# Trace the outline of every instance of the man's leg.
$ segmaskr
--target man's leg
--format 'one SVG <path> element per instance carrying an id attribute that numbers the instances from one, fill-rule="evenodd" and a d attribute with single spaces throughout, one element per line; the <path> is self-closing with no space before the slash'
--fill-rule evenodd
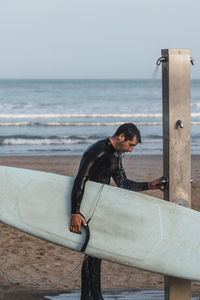
<path id="1" fill-rule="evenodd" d="M 83 262 L 82 269 L 82 273 L 81 294 L 81 300 L 103 300 L 103 298 L 101 292 L 101 259 L 96 258 L 94 257 L 88 256 L 86 260 Z"/>

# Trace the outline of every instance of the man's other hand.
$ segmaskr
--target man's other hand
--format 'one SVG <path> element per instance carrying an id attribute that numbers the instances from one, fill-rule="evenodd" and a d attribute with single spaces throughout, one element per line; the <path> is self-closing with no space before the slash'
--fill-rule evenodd
<path id="1" fill-rule="evenodd" d="M 150 190 L 159 189 L 162 191 L 166 190 L 165 189 L 165 188 L 164 184 L 162 180 L 163 180 L 163 177 L 161 177 L 148 183 L 148 186 Z"/>
<path id="2" fill-rule="evenodd" d="M 86 228 L 87 224 L 84 218 L 79 214 L 72 214 L 71 216 L 70 231 L 76 233 L 81 234 L 81 227 L 82 223 L 84 227 L 85 226 Z"/>

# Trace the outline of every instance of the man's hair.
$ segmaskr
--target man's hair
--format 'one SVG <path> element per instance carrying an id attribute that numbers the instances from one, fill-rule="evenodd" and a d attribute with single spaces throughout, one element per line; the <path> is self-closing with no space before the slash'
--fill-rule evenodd
<path id="1" fill-rule="evenodd" d="M 116 131 L 114 135 L 117 136 L 118 136 L 123 133 L 125 137 L 125 140 L 131 140 L 136 136 L 138 144 L 139 143 L 141 143 L 141 135 L 139 129 L 132 123 L 126 123 L 119 126 L 119 127 Z"/>

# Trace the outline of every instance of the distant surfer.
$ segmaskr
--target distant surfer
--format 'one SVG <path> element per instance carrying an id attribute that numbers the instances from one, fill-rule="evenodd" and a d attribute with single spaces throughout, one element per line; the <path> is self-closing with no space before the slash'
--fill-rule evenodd
<path id="1" fill-rule="evenodd" d="M 162 178 L 160 178 L 150 182 L 136 182 L 128 179 L 124 170 L 122 163 L 122 154 L 126 152 L 132 152 L 135 146 L 139 143 L 141 143 L 141 137 L 140 132 L 134 124 L 130 123 L 125 123 L 119 127 L 113 136 L 96 142 L 86 150 L 82 157 L 77 175 L 75 179 L 72 191 L 71 201 L 72 205 L 70 230 L 75 233 L 81 233 L 81 225 L 86 226 L 87 225 L 85 220 L 81 214 L 80 208 L 86 182 L 89 180 L 105 184 L 110 184 L 111 176 L 114 180 L 114 181 L 118 187 L 134 191 L 142 191 L 150 189 L 159 189 L 163 190 Z M 101 270 L 101 259 L 89 256 L 88 256 L 82 266 L 81 298 L 81 300 L 103 300 L 101 289 L 101 278 L 100 274 Z"/>

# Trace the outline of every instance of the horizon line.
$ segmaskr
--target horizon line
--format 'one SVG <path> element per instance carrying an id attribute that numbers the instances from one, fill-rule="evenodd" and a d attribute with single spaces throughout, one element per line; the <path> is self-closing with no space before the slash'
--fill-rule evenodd
<path id="1" fill-rule="evenodd" d="M 88 78 L 81 77 L 73 78 L 74 77 L 70 78 L 60 77 L 56 78 L 50 77 L 34 77 L 22 78 L 24 77 L 17 78 L 13 77 L 9 78 L 1 78 L 0 76 L 0 80 L 155 80 L 162 80 L 162 77 L 156 78 L 140 78 L 142 77 L 136 78 L 97 78 L 99 77 L 92 78 L 88 77 Z M 200 78 L 191 78 L 191 80 L 200 80 Z"/>

